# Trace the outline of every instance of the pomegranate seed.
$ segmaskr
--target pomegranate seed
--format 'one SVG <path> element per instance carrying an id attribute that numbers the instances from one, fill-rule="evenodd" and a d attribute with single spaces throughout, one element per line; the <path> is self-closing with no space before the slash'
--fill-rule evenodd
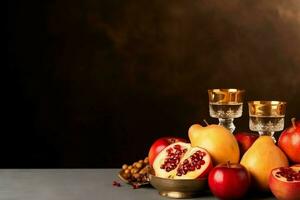
<path id="1" fill-rule="evenodd" d="M 177 145 L 174 146 L 175 149 L 180 150 L 181 150 L 181 146 L 177 144 Z"/>
<path id="2" fill-rule="evenodd" d="M 176 175 L 178 176 L 182 176 L 182 173 L 178 172 L 177 173 Z"/>
<path id="3" fill-rule="evenodd" d="M 179 150 L 176 150 L 175 153 L 177 155 L 181 155 L 183 153 Z"/>
<path id="4" fill-rule="evenodd" d="M 121 184 L 119 182 L 115 181 L 114 180 L 112 185 L 117 187 L 121 187 Z"/>
<path id="5" fill-rule="evenodd" d="M 194 166 L 190 166 L 189 169 L 189 171 L 194 171 L 195 169 L 195 167 Z"/>
<path id="6" fill-rule="evenodd" d="M 196 166 L 197 169 L 200 169 L 201 167 L 200 163 L 199 165 L 198 163 Z"/>
<path id="7" fill-rule="evenodd" d="M 189 162 L 186 158 L 183 163 L 184 164 L 188 164 L 188 162 Z"/>
<path id="8" fill-rule="evenodd" d="M 196 166 L 198 162 L 193 161 L 192 164 L 194 166 Z"/>
<path id="9" fill-rule="evenodd" d="M 205 164 L 205 161 L 204 160 L 200 160 L 200 164 L 203 165 Z"/>
<path id="10" fill-rule="evenodd" d="M 133 189 L 139 189 L 140 187 L 140 185 L 138 184 L 133 184 L 132 187 L 133 185 Z"/>
<path id="11" fill-rule="evenodd" d="M 169 156 L 170 158 L 171 156 L 171 158 L 175 156 L 175 154 L 174 153 L 170 153 Z"/>
<path id="12" fill-rule="evenodd" d="M 187 170 L 183 170 L 183 174 L 186 175 L 187 174 Z"/>
<path id="13" fill-rule="evenodd" d="M 184 148 L 183 153 L 186 153 L 187 151 L 187 149 L 185 149 Z"/>
<path id="14" fill-rule="evenodd" d="M 183 168 L 184 171 L 187 171 L 188 170 L 188 166 L 186 165 L 184 165 Z"/>
<path id="15" fill-rule="evenodd" d="M 205 157 L 204 156 L 207 154 L 205 152 L 201 152 L 201 156 Z"/>

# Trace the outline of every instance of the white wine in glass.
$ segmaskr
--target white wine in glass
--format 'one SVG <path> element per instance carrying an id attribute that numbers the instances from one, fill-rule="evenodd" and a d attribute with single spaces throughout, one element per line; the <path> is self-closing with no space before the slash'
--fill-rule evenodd
<path id="1" fill-rule="evenodd" d="M 208 90 L 209 102 L 209 112 L 210 116 L 214 118 L 218 118 L 219 122 L 219 125 L 221 125 L 228 129 L 233 133 L 235 129 L 235 126 L 233 122 L 235 118 L 238 118 L 242 116 L 243 104 L 244 90 L 234 89 L 210 89 L 212 90 Z"/>

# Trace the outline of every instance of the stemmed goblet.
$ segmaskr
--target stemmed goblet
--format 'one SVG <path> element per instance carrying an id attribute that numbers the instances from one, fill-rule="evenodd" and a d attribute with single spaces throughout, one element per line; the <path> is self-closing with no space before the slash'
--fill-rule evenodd
<path id="1" fill-rule="evenodd" d="M 210 89 L 209 91 L 208 89 L 209 103 L 209 110 L 210 116 L 214 118 L 218 118 L 219 122 L 220 123 L 218 124 L 223 126 L 231 131 L 232 134 L 235 129 L 235 126 L 233 122 L 234 118 L 238 118 L 242 116 L 243 104 L 243 99 L 245 91 L 244 90 L 236 89 Z"/>
<path id="2" fill-rule="evenodd" d="M 271 136 L 274 141 L 275 142 L 277 141 L 276 140 L 274 136 L 274 132 L 281 131 L 284 129 L 284 120 L 286 108 L 286 102 L 280 101 L 250 101 L 248 102 L 249 112 L 249 126 L 250 130 L 258 132 L 260 136 L 264 135 Z"/>

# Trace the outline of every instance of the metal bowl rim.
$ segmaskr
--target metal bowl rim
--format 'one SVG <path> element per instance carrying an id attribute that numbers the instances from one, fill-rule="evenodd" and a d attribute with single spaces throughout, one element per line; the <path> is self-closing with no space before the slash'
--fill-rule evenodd
<path id="1" fill-rule="evenodd" d="M 154 178 L 166 181 L 182 182 L 195 182 L 204 181 L 209 180 L 207 179 L 209 178 L 205 177 L 194 179 L 172 179 L 159 177 L 152 174 L 148 174 L 150 175 L 150 182 L 153 176 Z"/>

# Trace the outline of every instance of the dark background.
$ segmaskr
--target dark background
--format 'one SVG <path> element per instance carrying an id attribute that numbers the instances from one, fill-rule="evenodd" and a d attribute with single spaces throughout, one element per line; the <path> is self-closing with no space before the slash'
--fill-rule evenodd
<path id="1" fill-rule="evenodd" d="M 2 97 L 5 101 L 2 113 L 5 119 L 2 128 L 0 142 L 1 167 L 119 167 L 124 163 L 130 163 L 146 156 L 151 143 L 160 136 L 170 135 L 186 137 L 188 128 L 192 124 L 206 119 L 211 123 L 216 123 L 216 119 L 211 119 L 208 115 L 207 89 L 234 87 L 246 89 L 246 100 L 267 99 L 286 100 L 288 104 L 286 119 L 286 127 L 291 116 L 300 117 L 300 3 L 296 0 L 234 0 L 230 1 L 210 0 L 179 1 L 145 0 L 79 0 L 29 1 L 9 1 L 7 9 L 8 22 L 7 31 L 8 61 L 4 67 L 9 71 L 3 75 L 9 79 L 5 82 Z M 238 131 L 248 130 L 248 113 L 245 105 L 243 117 L 235 121 Z"/>

